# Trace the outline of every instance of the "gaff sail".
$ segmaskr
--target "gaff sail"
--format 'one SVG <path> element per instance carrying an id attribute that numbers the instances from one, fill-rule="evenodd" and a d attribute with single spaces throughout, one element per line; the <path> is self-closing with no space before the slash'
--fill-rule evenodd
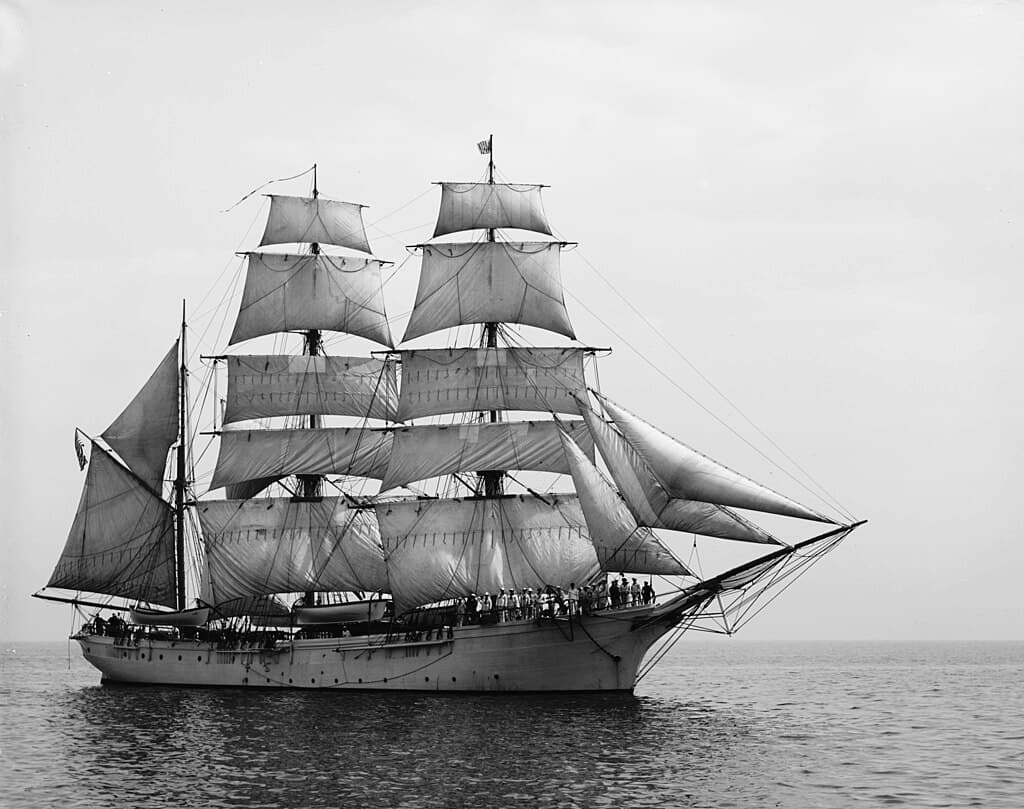
<path id="1" fill-rule="evenodd" d="M 176 607 L 173 510 L 137 477 L 118 463 L 93 441 L 89 465 L 79 504 L 67 541 L 47 586 L 123 597 L 172 607 Z"/>

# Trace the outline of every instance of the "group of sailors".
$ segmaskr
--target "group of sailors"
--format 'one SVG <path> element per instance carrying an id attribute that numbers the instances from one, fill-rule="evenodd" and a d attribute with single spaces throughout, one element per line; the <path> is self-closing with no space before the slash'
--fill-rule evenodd
<path id="1" fill-rule="evenodd" d="M 96 635 L 107 636 L 117 638 L 130 634 L 131 630 L 129 624 L 115 612 L 108 619 L 104 619 L 98 614 L 95 615 L 92 622 L 92 630 Z M 88 624 L 84 629 L 88 630 Z"/>
<path id="2" fill-rule="evenodd" d="M 572 582 L 567 589 L 557 586 L 548 586 L 544 588 L 500 589 L 496 596 L 485 592 L 482 597 L 474 594 L 458 601 L 456 607 L 456 624 L 460 626 L 465 624 L 527 620 L 542 617 L 589 615 L 596 611 L 632 607 L 652 604 L 655 598 L 655 592 L 650 582 L 639 583 L 635 577 L 631 581 L 624 575 L 617 579 L 612 577 L 610 583 L 606 580 L 581 587 Z"/>

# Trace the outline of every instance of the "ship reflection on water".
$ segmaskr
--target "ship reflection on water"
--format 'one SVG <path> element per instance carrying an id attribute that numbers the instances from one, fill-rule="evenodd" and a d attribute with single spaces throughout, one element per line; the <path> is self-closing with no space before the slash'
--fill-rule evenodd
<path id="1" fill-rule="evenodd" d="M 62 694 L 59 707 L 73 732 L 59 753 L 78 775 L 79 797 L 87 804 L 113 793 L 128 804 L 171 806 L 186 801 L 211 806 L 506 806 L 521 800 L 530 805 L 623 806 L 664 804 L 721 790 L 722 762 L 770 757 L 769 739 L 748 716 L 709 704 L 625 695 L 416 696 L 407 694 L 274 692 L 103 686 Z M 757 783 L 750 783 L 739 794 L 757 795 Z"/>

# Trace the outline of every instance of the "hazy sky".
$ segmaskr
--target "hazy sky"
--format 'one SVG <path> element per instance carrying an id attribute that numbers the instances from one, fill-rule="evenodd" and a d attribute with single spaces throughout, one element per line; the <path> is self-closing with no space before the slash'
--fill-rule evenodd
<path id="1" fill-rule="evenodd" d="M 57 639 L 68 633 L 71 609 L 28 598 L 47 581 L 72 521 L 82 480 L 71 444 L 75 426 L 98 435 L 117 415 L 174 340 L 183 297 L 200 324 L 239 269 L 234 250 L 256 246 L 262 202 L 255 198 L 226 214 L 218 212 L 266 179 L 295 174 L 317 161 L 324 195 L 364 203 L 376 255 L 401 262 L 407 245 L 428 238 L 438 199 L 430 181 L 478 179 L 486 165 L 473 144 L 494 132 L 498 168 L 509 180 L 547 182 L 546 209 L 559 234 L 581 244 L 563 263 L 569 313 L 583 342 L 616 348 L 600 367 L 606 393 L 688 443 L 813 506 L 818 502 L 679 392 L 681 387 L 785 467 L 789 464 L 603 284 L 601 275 L 619 287 L 676 348 L 866 525 L 747 628 L 747 638 L 1023 638 L 1019 577 L 1024 561 L 1020 497 L 1024 410 L 1020 357 L 1024 204 L 1024 4 L 1016 2 L 818 3 L 549 2 L 249 3 L 0 3 L 0 243 L 2 247 L 2 638 Z M 385 290 L 399 335 L 415 290 L 418 261 L 408 261 Z M 209 333 L 203 350 L 223 349 Z M 304 180 L 279 190 L 301 194 Z"/>

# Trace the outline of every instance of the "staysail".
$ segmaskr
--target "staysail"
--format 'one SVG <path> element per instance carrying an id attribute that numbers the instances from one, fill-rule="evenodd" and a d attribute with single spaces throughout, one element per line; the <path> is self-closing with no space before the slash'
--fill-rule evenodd
<path id="1" fill-rule="evenodd" d="M 81 498 L 66 544 L 47 586 L 124 597 L 176 608 L 173 510 L 136 476 L 116 462 L 106 451 L 94 442 Z"/>
<path id="2" fill-rule="evenodd" d="M 671 496 L 655 476 L 643 458 L 613 427 L 604 421 L 590 407 L 582 407 L 583 416 L 617 487 L 639 525 L 682 531 L 718 538 L 766 544 L 782 544 L 768 532 L 731 510 L 720 505 Z"/>
<path id="3" fill-rule="evenodd" d="M 577 396 L 586 396 L 583 363 L 586 350 L 578 348 L 490 348 L 481 347 L 401 351 L 401 391 L 399 401 L 399 419 L 403 421 L 430 415 L 498 410 L 540 411 L 575 414 L 580 412 Z"/>
<path id="4" fill-rule="evenodd" d="M 833 520 L 736 472 L 674 439 L 605 397 L 599 396 L 602 404 L 624 437 L 646 462 L 657 479 L 671 497 L 698 501 L 829 523 Z"/>
<path id="5" fill-rule="evenodd" d="M 590 538 L 595 547 L 603 570 L 669 575 L 692 575 L 691 571 L 670 551 L 648 527 L 639 526 L 620 496 L 567 432 L 561 430 L 560 434 Z"/>
<path id="6" fill-rule="evenodd" d="M 142 388 L 119 416 L 101 435 L 133 471 L 158 493 L 162 487 L 168 451 L 177 438 L 179 429 L 178 378 L 178 362 L 179 342 L 175 342 Z"/>
<path id="7" fill-rule="evenodd" d="M 200 502 L 197 513 L 203 530 L 211 590 L 217 602 L 243 597 L 285 592 L 356 590 L 375 592 L 387 589 L 387 578 L 377 525 L 372 513 L 364 509 L 350 509 L 340 497 L 326 497 L 314 502 L 275 498 L 251 501 L 222 500 Z"/>

